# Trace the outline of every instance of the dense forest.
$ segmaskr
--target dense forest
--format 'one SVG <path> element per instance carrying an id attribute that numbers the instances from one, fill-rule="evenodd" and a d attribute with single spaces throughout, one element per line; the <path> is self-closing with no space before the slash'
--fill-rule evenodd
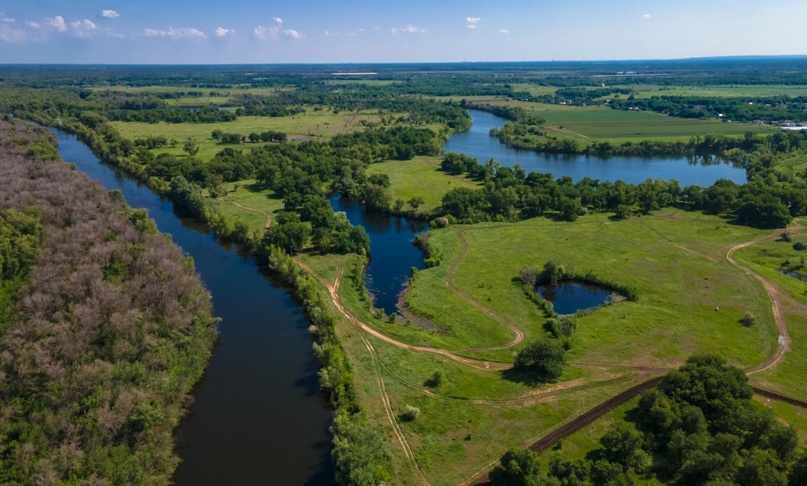
<path id="1" fill-rule="evenodd" d="M 177 464 L 172 433 L 189 403 L 191 388 L 202 375 L 216 336 L 215 320 L 211 314 L 210 297 L 195 274 L 193 262 L 159 233 L 145 211 L 129 208 L 118 194 L 109 194 L 64 163 L 57 162 L 53 137 L 46 129 L 21 122 L 0 123 L 0 185 L 15 189 L 0 192 L 0 250 L 4 291 L 17 287 L 0 328 L 0 484 L 168 484 Z"/>

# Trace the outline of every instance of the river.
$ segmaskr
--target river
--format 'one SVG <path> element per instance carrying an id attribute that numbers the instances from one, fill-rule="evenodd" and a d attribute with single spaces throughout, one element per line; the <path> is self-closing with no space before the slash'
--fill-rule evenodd
<path id="1" fill-rule="evenodd" d="M 742 185 L 746 179 L 745 172 L 728 164 L 701 165 L 689 163 L 685 158 L 661 158 L 574 156 L 554 155 L 511 149 L 489 134 L 491 128 L 501 128 L 507 120 L 480 110 L 468 110 L 474 124 L 468 131 L 452 135 L 444 148 L 445 152 L 455 152 L 473 156 L 483 163 L 492 158 L 509 168 L 519 163 L 526 171 L 551 172 L 555 178 L 569 175 L 576 181 L 586 176 L 602 180 L 621 180 L 632 183 L 642 183 L 648 178 L 677 179 L 683 187 L 691 184 L 709 186 L 722 177 Z M 345 211 L 351 224 L 364 226 L 371 241 L 371 258 L 365 274 L 365 284 L 372 296 L 374 307 L 384 310 L 387 315 L 397 312 L 398 296 L 405 286 L 412 267 L 423 269 L 422 253 L 411 243 L 417 233 L 426 230 L 426 226 L 401 218 L 367 213 L 359 203 L 336 196 L 330 197 L 331 205 L 335 211 Z"/>
<path id="2" fill-rule="evenodd" d="M 220 244 L 208 228 L 182 215 L 171 201 L 161 198 L 144 186 L 105 165 L 74 136 L 54 129 L 59 145 L 59 153 L 65 161 L 75 163 L 80 170 L 109 190 L 119 189 L 132 207 L 146 208 L 161 232 L 170 234 L 174 242 L 195 260 L 197 270 L 212 295 L 215 315 L 221 318 L 219 340 L 204 376 L 194 392 L 195 400 L 178 433 L 178 451 L 182 461 L 173 479 L 179 485 L 266 484 L 333 484 L 333 470 L 329 456 L 332 413 L 320 400 L 320 389 L 317 376 L 318 363 L 312 352 L 307 321 L 284 289 L 274 285 L 261 273 L 253 260 L 239 255 L 236 247 Z"/>
<path id="3" fill-rule="evenodd" d="M 708 165 L 692 164 L 685 158 L 655 157 L 631 157 L 617 156 L 605 158 L 597 156 L 548 154 L 512 149 L 500 142 L 497 138 L 488 136 L 491 128 L 500 128 L 508 121 L 502 118 L 480 110 L 468 110 L 473 122 L 472 127 L 467 131 L 452 135 L 444 148 L 445 152 L 463 153 L 477 158 L 479 162 L 484 163 L 493 158 L 502 165 L 511 167 L 518 163 L 528 172 L 544 172 L 553 173 L 554 177 L 571 176 L 575 182 L 585 177 L 607 181 L 622 180 L 629 183 L 640 183 L 649 178 L 666 180 L 677 179 L 683 188 L 689 185 L 710 186 L 717 180 L 723 178 L 741 184 L 746 182 L 746 175 L 744 170 L 722 163 Z"/>
<path id="4" fill-rule="evenodd" d="M 317 376 L 318 363 L 314 358 L 304 316 L 284 290 L 272 284 L 260 271 L 252 259 L 239 255 L 237 248 L 219 243 L 208 228 L 183 215 L 180 208 L 100 161 L 74 136 L 55 130 L 61 156 L 110 190 L 119 189 L 132 207 L 146 208 L 161 232 L 171 234 L 174 242 L 195 260 L 197 270 L 213 297 L 214 313 L 221 318 L 220 337 L 204 377 L 194 392 L 195 401 L 178 432 L 178 451 L 182 461 L 173 479 L 180 485 L 257 484 L 333 484 L 333 468 L 329 460 L 331 411 L 322 404 Z M 520 164 L 527 171 L 551 172 L 556 177 L 570 175 L 575 181 L 587 176 L 603 180 L 621 180 L 637 183 L 649 178 L 678 179 L 682 186 L 693 184 L 708 186 L 721 177 L 744 183 L 745 173 L 726 164 L 703 166 L 689 164 L 685 159 L 622 157 L 555 156 L 510 149 L 488 134 L 491 127 L 500 127 L 507 121 L 482 111 L 470 110 L 474 124 L 470 130 L 451 136 L 444 151 L 466 153 L 484 162 L 492 157 L 505 166 Z M 345 211 L 351 223 L 363 225 L 371 239 L 371 260 L 366 273 L 366 285 L 374 297 L 374 305 L 389 314 L 396 311 L 398 297 L 408 279 L 411 267 L 423 268 L 422 255 L 410 242 L 426 226 L 406 219 L 366 213 L 361 205 L 334 196 L 330 201 L 336 211 Z"/>

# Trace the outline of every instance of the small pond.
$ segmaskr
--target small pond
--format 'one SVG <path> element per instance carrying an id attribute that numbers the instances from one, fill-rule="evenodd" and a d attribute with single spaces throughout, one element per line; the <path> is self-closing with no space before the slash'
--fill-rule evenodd
<path id="1" fill-rule="evenodd" d="M 612 300 L 614 293 L 610 290 L 602 287 L 571 281 L 539 286 L 537 290 L 542 297 L 553 304 L 555 312 L 562 315 L 573 314 L 578 311 L 598 307 L 603 305 Z"/>
<path id="2" fill-rule="evenodd" d="M 797 279 L 803 281 L 807 281 L 807 276 L 805 276 L 795 271 L 781 270 L 777 270 L 778 272 L 783 274 Z"/>

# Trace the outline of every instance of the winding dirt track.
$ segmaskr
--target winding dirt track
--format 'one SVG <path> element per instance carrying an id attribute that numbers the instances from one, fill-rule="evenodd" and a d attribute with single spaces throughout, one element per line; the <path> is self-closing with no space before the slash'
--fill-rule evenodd
<path id="1" fill-rule="evenodd" d="M 510 342 L 502 346 L 496 347 L 481 347 L 464 349 L 460 351 L 469 352 L 487 351 L 499 349 L 506 349 L 516 346 L 524 340 L 524 334 L 519 328 L 507 320 L 499 316 L 489 309 L 474 299 L 460 291 L 453 285 L 452 278 L 458 265 L 468 251 L 468 244 L 464 237 L 464 230 L 457 230 L 456 234 L 462 243 L 462 249 L 459 255 L 455 259 L 446 275 L 445 282 L 449 289 L 464 300 L 482 312 L 501 324 L 509 328 L 515 334 L 515 338 Z"/>
<path id="2" fill-rule="evenodd" d="M 248 211 L 257 213 L 262 215 L 267 218 L 265 226 L 265 229 L 269 229 L 272 222 L 272 218 L 271 214 L 263 212 L 263 211 L 245 206 L 237 202 L 232 200 L 227 201 L 231 203 L 237 207 Z"/>
<path id="3" fill-rule="evenodd" d="M 410 345 L 396 340 L 368 326 L 349 312 L 342 303 L 338 293 L 343 271 L 340 267 L 333 285 L 298 259 L 298 264 L 327 288 L 332 302 L 343 315 L 360 331 L 359 336 L 371 355 L 377 382 L 386 414 L 410 464 L 417 471 L 422 484 L 430 484 L 420 468 L 402 431 L 397 423 L 381 373 L 381 367 L 403 385 L 432 397 L 450 400 L 454 398 L 436 395 L 430 390 L 406 382 L 382 361 L 364 333 L 400 348 L 412 351 L 433 354 L 458 362 L 476 369 L 490 371 L 507 369 L 511 365 L 470 359 L 456 355 L 444 349 Z M 560 440 L 580 430 L 616 407 L 620 406 L 641 393 L 656 386 L 664 377 L 654 375 L 670 371 L 666 368 L 648 367 L 634 367 L 641 372 L 643 377 L 648 378 L 556 427 L 530 445 L 530 449 L 538 452 L 547 450 Z M 782 308 L 781 295 L 773 285 L 758 274 L 736 262 L 732 257 L 735 251 L 776 237 L 783 230 L 778 230 L 772 234 L 730 248 L 726 254 L 726 261 L 760 282 L 771 300 L 772 308 L 779 335 L 776 352 L 768 359 L 745 370 L 746 375 L 752 375 L 771 368 L 780 362 L 789 350 L 791 343 Z M 525 339 L 523 333 L 515 326 L 456 289 L 451 280 L 457 266 L 467 252 L 468 246 L 461 229 L 456 232 L 463 245 L 463 249 L 453 263 L 446 277 L 446 285 L 459 296 L 486 314 L 514 331 L 515 340 L 501 347 L 477 348 L 462 351 L 478 351 L 508 348 L 516 345 Z M 520 402 L 552 395 L 564 390 L 585 386 L 579 383 L 569 382 L 547 390 L 537 390 L 518 397 L 496 400 L 455 398 L 476 403 L 509 403 Z M 754 392 L 767 397 L 784 401 L 800 407 L 807 407 L 807 402 L 753 385 Z M 483 468 L 460 485 L 484 484 L 487 479 L 487 472 L 497 463 L 498 459 Z M 598 366 L 596 363 L 580 362 L 576 364 Z"/>
<path id="4" fill-rule="evenodd" d="M 778 290 L 769 282 L 761 276 L 750 269 L 739 264 L 732 258 L 735 251 L 763 241 L 774 239 L 782 230 L 776 230 L 774 234 L 763 237 L 744 243 L 735 246 L 728 250 L 726 258 L 729 263 L 755 279 L 763 286 L 770 299 L 775 322 L 779 333 L 777 347 L 776 351 L 771 357 L 759 364 L 745 370 L 746 375 L 752 375 L 764 371 L 773 367 L 781 361 L 786 353 L 790 350 L 791 342 L 784 315 L 782 308 L 782 299 Z"/>

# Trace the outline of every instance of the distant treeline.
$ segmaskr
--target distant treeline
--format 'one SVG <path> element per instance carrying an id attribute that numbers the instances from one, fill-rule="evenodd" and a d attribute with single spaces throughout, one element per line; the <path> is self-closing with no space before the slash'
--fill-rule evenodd
<path id="1" fill-rule="evenodd" d="M 156 226 L 144 211 L 127 207 L 119 193 L 109 194 L 67 165 L 26 154 L 28 148 L 44 141 L 54 146 L 49 131 L 20 122 L 0 124 L 0 188 L 0 252 L 10 240 L 17 255 L 4 252 L 4 283 L 24 274 L 22 286 L 13 298 L 8 319 L 0 329 L 0 484 L 168 484 L 179 460 L 174 451 L 173 432 L 189 402 L 189 393 L 205 369 L 216 334 L 215 320 L 211 314 L 210 297 L 195 274 L 193 263 L 163 236 L 156 234 Z M 20 228 L 28 237 L 21 239 Z"/>
<path id="2" fill-rule="evenodd" d="M 646 110 L 681 118 L 695 118 L 702 119 L 719 117 L 728 120 L 740 122 L 749 122 L 758 121 L 766 123 L 787 121 L 800 122 L 807 120 L 807 114 L 805 110 L 806 96 L 795 97 L 783 96 L 759 98 L 707 97 L 673 96 L 654 96 L 648 99 L 612 99 L 609 103 L 612 109 L 628 110 L 635 109 Z"/>

